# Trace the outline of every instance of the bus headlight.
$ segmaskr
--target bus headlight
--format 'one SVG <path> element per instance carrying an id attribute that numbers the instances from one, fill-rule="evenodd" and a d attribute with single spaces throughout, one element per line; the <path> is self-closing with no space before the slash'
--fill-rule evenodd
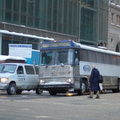
<path id="1" fill-rule="evenodd" d="M 69 79 L 67 80 L 66 81 L 66 82 L 71 83 L 73 82 L 71 81 L 73 80 Z"/>
<path id="2" fill-rule="evenodd" d="M 40 80 L 40 84 L 42 84 L 46 82 L 45 80 Z"/>
<path id="3" fill-rule="evenodd" d="M 0 82 L 4 82 L 3 83 L 8 81 L 10 79 L 6 78 L 0 78 Z"/>

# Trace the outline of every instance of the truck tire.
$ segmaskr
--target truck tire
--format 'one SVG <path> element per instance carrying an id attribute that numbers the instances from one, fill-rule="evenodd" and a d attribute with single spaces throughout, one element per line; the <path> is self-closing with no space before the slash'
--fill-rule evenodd
<path id="1" fill-rule="evenodd" d="M 16 94 L 21 94 L 22 92 L 22 90 L 18 89 L 16 92 Z"/>
<path id="2" fill-rule="evenodd" d="M 41 95 L 43 92 L 43 90 L 38 88 L 36 90 L 36 94 L 37 94 Z"/>
<path id="3" fill-rule="evenodd" d="M 7 91 L 7 92 L 9 95 L 13 95 L 16 94 L 16 85 L 13 83 L 11 83 L 8 88 Z"/>

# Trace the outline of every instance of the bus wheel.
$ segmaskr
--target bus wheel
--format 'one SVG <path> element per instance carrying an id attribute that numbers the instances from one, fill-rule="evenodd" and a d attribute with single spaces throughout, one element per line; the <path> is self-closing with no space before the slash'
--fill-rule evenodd
<path id="1" fill-rule="evenodd" d="M 51 90 L 49 92 L 50 95 L 56 95 L 57 93 L 55 91 Z"/>
<path id="2" fill-rule="evenodd" d="M 117 89 L 112 89 L 112 91 L 113 93 L 120 92 L 120 79 L 118 79 L 118 85 Z"/>
<path id="3" fill-rule="evenodd" d="M 120 92 L 120 79 L 118 79 L 118 92 Z"/>
<path id="4" fill-rule="evenodd" d="M 9 95 L 13 95 L 16 94 L 16 85 L 13 83 L 11 83 L 8 88 L 7 91 L 7 92 Z"/>
<path id="5" fill-rule="evenodd" d="M 84 95 L 87 89 L 87 85 L 85 81 L 83 80 L 81 84 L 81 86 L 80 90 L 77 91 L 78 95 Z"/>
<path id="6" fill-rule="evenodd" d="M 38 88 L 36 90 L 36 94 L 37 94 L 41 95 L 43 92 L 43 90 Z"/>
<path id="7" fill-rule="evenodd" d="M 22 90 L 18 89 L 16 92 L 16 94 L 21 94 L 22 92 Z"/>

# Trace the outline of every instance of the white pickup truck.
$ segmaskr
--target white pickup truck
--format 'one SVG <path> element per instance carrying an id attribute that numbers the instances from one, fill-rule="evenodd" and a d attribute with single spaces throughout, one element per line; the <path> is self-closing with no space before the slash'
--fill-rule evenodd
<path id="1" fill-rule="evenodd" d="M 36 91 L 36 94 L 41 94 L 42 92 L 41 90 L 37 88 L 37 86 L 39 83 L 39 66 L 31 65 L 32 64 L 16 63 L 4 63 L 0 64 L 0 90 L 6 90 L 9 95 L 20 94 L 21 94 L 23 90 L 29 90 L 27 91 L 34 90 Z"/>

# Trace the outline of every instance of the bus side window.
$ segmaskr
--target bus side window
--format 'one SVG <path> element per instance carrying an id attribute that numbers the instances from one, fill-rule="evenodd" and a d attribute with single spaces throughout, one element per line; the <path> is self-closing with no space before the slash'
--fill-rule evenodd
<path id="1" fill-rule="evenodd" d="M 120 65 L 120 56 L 117 56 L 117 65 Z"/>
<path id="2" fill-rule="evenodd" d="M 111 64 L 111 55 L 108 54 L 104 54 L 104 63 L 107 64 Z"/>
<path id="3" fill-rule="evenodd" d="M 80 61 L 89 61 L 88 54 L 88 50 L 80 49 Z"/>
<path id="4" fill-rule="evenodd" d="M 104 54 L 99 52 L 97 52 L 97 63 L 104 63 Z"/>
<path id="5" fill-rule="evenodd" d="M 117 56 L 113 55 L 111 55 L 111 62 L 113 65 L 117 65 Z"/>
<path id="6" fill-rule="evenodd" d="M 88 58 L 89 56 L 89 61 L 92 62 L 97 62 L 96 53 L 95 51 L 88 51 L 88 56 L 89 54 Z"/>
<path id="7" fill-rule="evenodd" d="M 74 57 L 74 61 L 75 65 L 79 65 L 79 50 L 75 50 Z"/>

